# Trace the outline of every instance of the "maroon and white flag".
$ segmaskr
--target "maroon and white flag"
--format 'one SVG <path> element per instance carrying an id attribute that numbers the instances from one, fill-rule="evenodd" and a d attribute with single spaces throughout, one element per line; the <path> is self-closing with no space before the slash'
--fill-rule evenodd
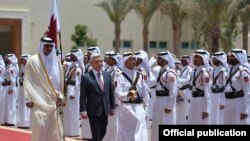
<path id="1" fill-rule="evenodd" d="M 48 28 L 45 34 L 47 35 L 45 36 L 52 38 L 55 43 L 55 44 L 56 49 L 58 44 L 57 39 L 57 34 L 59 33 L 60 29 L 59 13 L 58 4 L 58 0 L 52 0 L 52 4 L 50 16 Z"/>

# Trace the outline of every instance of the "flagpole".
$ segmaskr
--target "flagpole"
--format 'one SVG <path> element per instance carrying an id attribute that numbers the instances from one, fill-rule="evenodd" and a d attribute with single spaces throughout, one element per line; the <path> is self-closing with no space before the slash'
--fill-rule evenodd
<path id="1" fill-rule="evenodd" d="M 58 32 L 59 36 L 59 42 L 60 46 L 61 58 L 63 58 L 62 52 L 62 48 L 61 35 L 61 31 Z"/>
<path id="2" fill-rule="evenodd" d="M 63 107 L 66 106 L 67 102 L 67 87 L 65 79 L 64 80 L 63 84 L 64 83 L 63 93 L 64 97 L 64 106 L 60 108 L 63 108 L 61 109 L 62 119 L 62 124 L 63 122 L 63 115 L 64 117 Z M 62 46 L 61 35 L 61 31 L 58 32 L 59 38 L 60 49 L 61 55 L 61 62 L 63 59 Z M 63 72 L 64 78 L 66 74 L 65 75 L 66 71 L 64 70 Z M 65 141 L 65 136 L 63 132 L 63 136 L 64 140 Z M 63 63 L 62 61 L 61 63 Z"/>

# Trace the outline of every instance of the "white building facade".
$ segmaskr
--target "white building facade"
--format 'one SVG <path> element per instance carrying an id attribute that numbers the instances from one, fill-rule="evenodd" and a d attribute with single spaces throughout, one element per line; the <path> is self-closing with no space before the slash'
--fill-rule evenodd
<path id="1" fill-rule="evenodd" d="M 37 52 L 39 40 L 43 35 L 47 29 L 50 16 L 51 4 L 51 0 L 0 0 L 0 54 L 4 54 L 10 52 L 19 50 L 19 55 L 25 53 L 33 54 Z M 107 14 L 100 7 L 94 6 L 98 3 L 104 0 L 59 0 L 59 10 L 63 53 L 65 54 L 69 52 L 74 44 L 71 40 L 71 35 L 74 34 L 74 29 L 75 25 L 80 24 L 86 25 L 89 28 L 88 35 L 98 40 L 98 44 L 103 54 L 107 51 L 113 50 L 114 32 L 114 25 L 110 20 Z M 168 50 L 172 52 L 173 40 L 171 24 L 171 20 L 167 16 L 163 16 L 158 12 L 156 12 L 151 21 L 149 28 L 149 54 L 157 54 L 159 51 Z M 135 51 L 142 49 L 143 44 L 142 29 L 142 24 L 134 11 L 131 11 L 122 23 L 121 28 L 121 34 L 122 46 L 120 52 L 130 51 L 132 49 L 125 47 L 132 44 L 134 52 Z M 183 23 L 182 31 L 181 44 L 183 48 L 181 54 L 192 54 L 193 51 L 191 46 L 192 34 L 191 22 L 189 21 Z M 20 33 L 20 36 L 10 35 L 13 27 L 4 21 L 7 19 L 21 20 L 20 30 L 13 33 Z M 240 49 L 242 45 L 241 36 L 235 42 Z M 82 47 L 83 52 L 85 53 L 87 47 Z M 13 46 L 11 50 L 7 50 L 9 46 Z M 11 44 L 7 42 L 11 40 Z M 132 40 L 132 42 L 127 42 Z"/>

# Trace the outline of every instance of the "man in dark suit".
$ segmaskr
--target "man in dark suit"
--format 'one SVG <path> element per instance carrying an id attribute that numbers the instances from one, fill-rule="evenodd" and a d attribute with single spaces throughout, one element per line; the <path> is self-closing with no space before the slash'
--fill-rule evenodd
<path id="1" fill-rule="evenodd" d="M 100 54 L 93 53 L 91 56 L 90 60 L 90 64 L 92 68 L 92 70 L 84 75 L 81 80 L 81 86 L 80 105 L 80 109 L 81 117 L 84 119 L 89 118 L 90 125 L 92 136 L 92 140 L 95 141 L 101 141 L 105 134 L 106 134 L 106 130 L 108 122 L 108 115 L 114 115 L 115 109 L 115 100 L 113 91 L 112 86 L 112 81 L 111 76 L 108 72 L 102 71 L 102 68 L 103 60 Z"/>

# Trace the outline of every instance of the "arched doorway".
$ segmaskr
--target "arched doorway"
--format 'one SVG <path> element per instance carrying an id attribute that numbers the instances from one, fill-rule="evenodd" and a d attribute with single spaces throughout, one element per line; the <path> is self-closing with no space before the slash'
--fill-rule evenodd
<path id="1" fill-rule="evenodd" d="M 21 19 L 8 19 L 0 18 L 0 29 L 3 29 L 1 30 L 0 31 L 0 53 L 1 55 L 5 55 L 8 53 L 14 53 L 18 58 L 21 54 L 21 46 L 22 48 L 21 41 Z"/>

